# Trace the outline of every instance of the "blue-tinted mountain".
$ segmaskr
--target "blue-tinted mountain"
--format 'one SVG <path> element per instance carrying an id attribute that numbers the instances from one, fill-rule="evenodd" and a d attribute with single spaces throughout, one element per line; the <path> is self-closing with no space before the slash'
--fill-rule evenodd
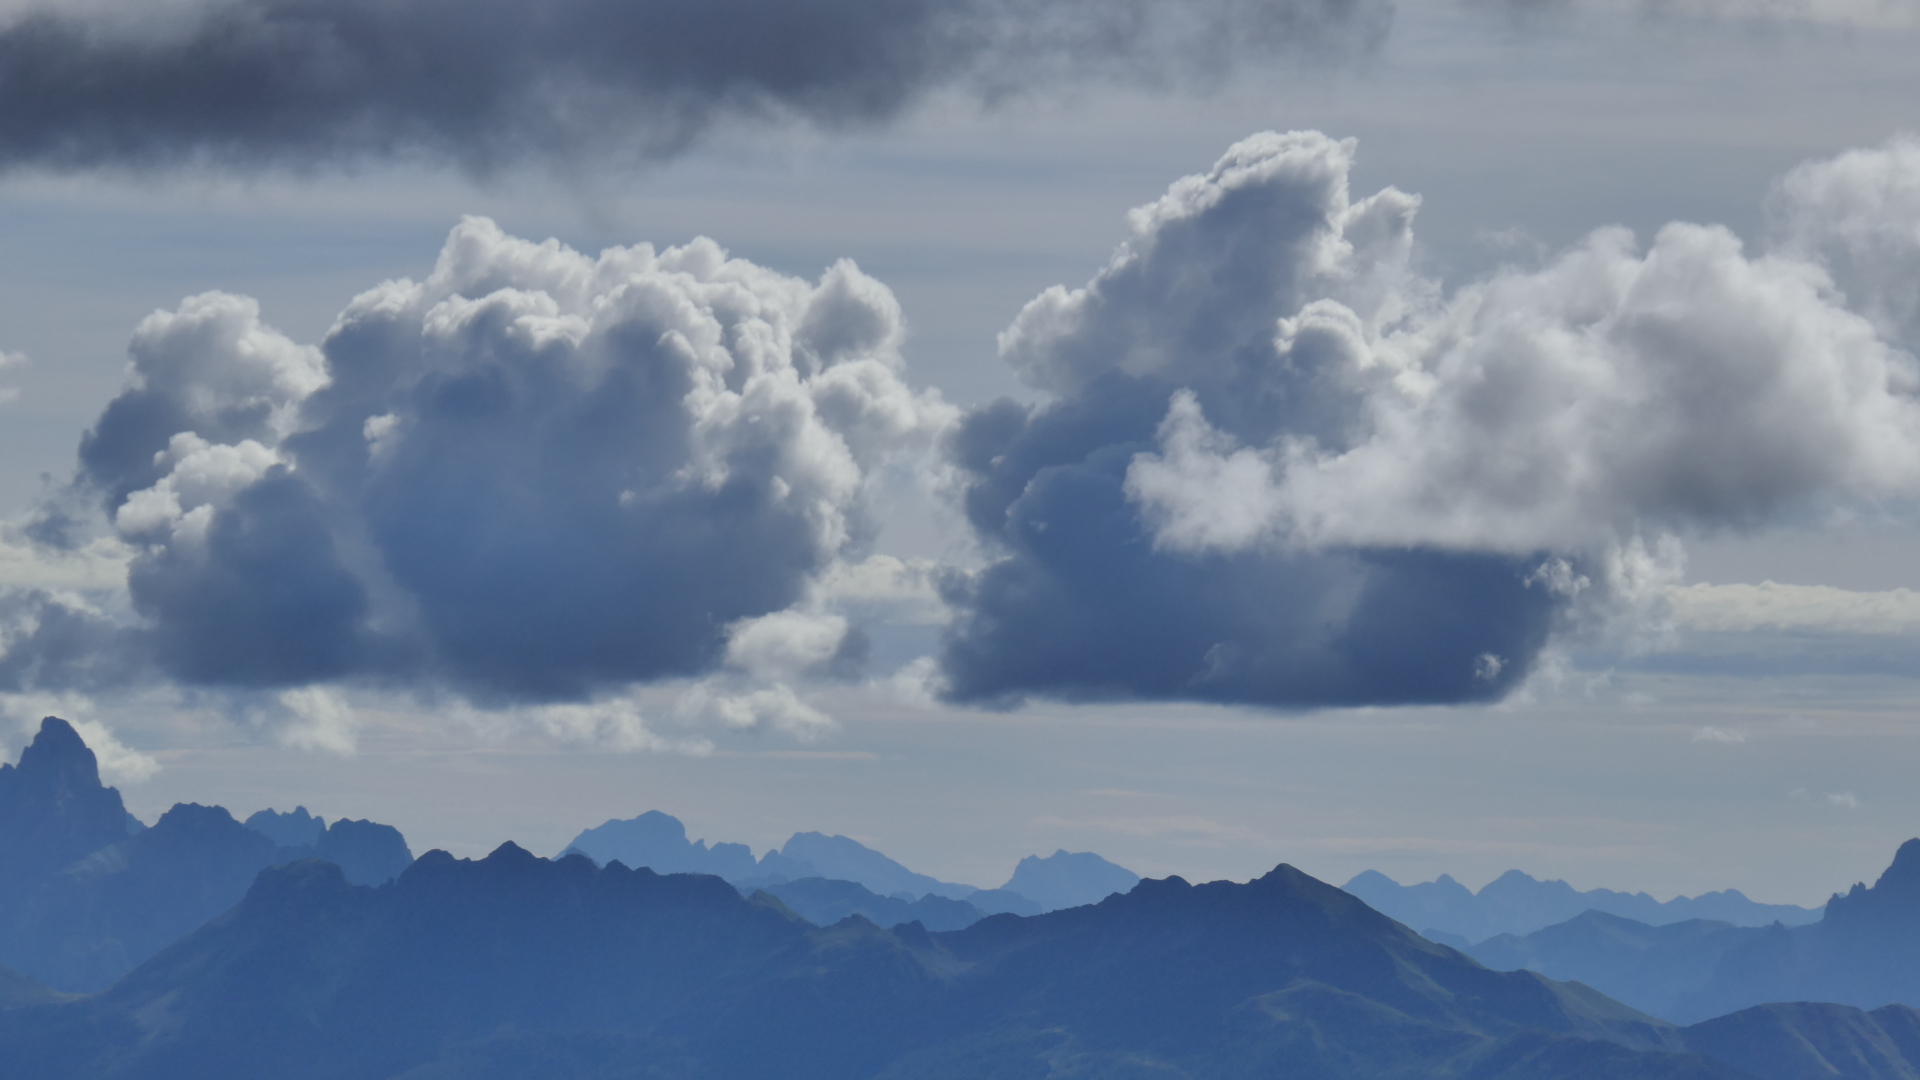
<path id="1" fill-rule="evenodd" d="M 1790 905 L 1760 904 L 1734 889 L 1659 902 L 1645 892 L 1632 894 L 1605 889 L 1580 892 L 1562 880 L 1541 881 L 1512 869 L 1474 893 L 1445 874 L 1433 882 L 1402 886 L 1378 871 L 1364 871 L 1343 887 L 1378 910 L 1414 927 L 1476 942 L 1500 934 L 1524 935 L 1563 922 L 1591 909 L 1656 926 L 1697 919 L 1726 922 L 1738 926 L 1763 926 L 1778 922 L 1791 926 L 1818 921 L 1821 911 Z"/>
<path id="2" fill-rule="evenodd" d="M 1773 1001 L 1823 1001 L 1871 1009 L 1890 1004 L 1920 1006 L 1920 838 L 1902 844 L 1892 863 L 1871 888 L 1861 883 L 1829 900 L 1821 922 L 1798 927 L 1773 926 L 1728 951 L 1705 984 L 1681 1001 L 1680 1014 L 1698 1020 Z"/>
<path id="3" fill-rule="evenodd" d="M 879 895 L 855 882 L 810 877 L 767 885 L 761 890 L 776 897 L 792 911 L 818 926 L 831 926 L 851 916 L 860 916 L 884 928 L 916 921 L 930 931 L 958 930 L 978 921 L 987 914 L 969 902 L 931 894 L 913 900 Z"/>
<path id="4" fill-rule="evenodd" d="M 816 832 L 795 833 L 778 852 L 791 865 L 811 867 L 813 876 L 856 882 L 881 895 L 923 896 L 931 894 L 962 900 L 979 890 L 973 886 L 944 882 L 912 871 L 894 860 L 847 837 Z M 760 867 L 763 874 L 770 870 L 766 859 Z M 779 872 L 780 863 L 773 863 L 774 872 Z"/>
<path id="5" fill-rule="evenodd" d="M 293 848 L 312 847 L 318 843 L 327 829 L 323 818 L 313 815 L 303 806 L 297 806 L 295 811 L 282 813 L 270 808 L 258 811 L 248 817 L 243 824 L 269 838 L 279 847 Z"/>
<path id="6" fill-rule="evenodd" d="M 1493 935 L 1490 919 L 1472 892 L 1445 873 L 1435 881 L 1403 886 L 1377 871 L 1367 870 L 1349 880 L 1343 888 L 1376 909 L 1408 925 L 1424 930 L 1431 928 L 1471 941 Z"/>
<path id="7" fill-rule="evenodd" d="M 324 831 L 315 844 L 291 849 L 238 822 L 222 807 L 179 803 L 150 828 L 97 851 L 24 890 L 0 912 L 0 962 L 61 991 L 91 992 L 103 989 L 143 961 L 237 903 L 264 867 L 317 856 L 340 864 L 350 881 L 372 885 L 392 879 L 412 861 L 402 836 L 388 825 L 341 820 Z"/>
<path id="8" fill-rule="evenodd" d="M 1509 969 L 1525 967 L 1555 978 L 1581 981 L 1645 1011 L 1681 1023 L 1694 1023 L 1766 1003 L 1814 1001 L 1871 1009 L 1892 1004 L 1920 1006 L 1920 839 L 1901 846 L 1889 868 L 1870 889 L 1862 883 L 1828 901 L 1822 921 L 1802 926 L 1739 927 L 1699 920 L 1658 927 L 1593 912 L 1525 936 L 1502 935 L 1468 947 L 1467 952 L 1491 967 Z"/>
<path id="9" fill-rule="evenodd" d="M 1869 1012 L 1841 1005 L 1804 1002 L 1762 1005 L 1685 1028 L 1683 1035 L 1688 1048 L 1731 1064 L 1760 1080 L 1913 1080 L 1920 1077 L 1920 1012 L 1904 1006 L 1886 1006 Z"/>
<path id="10" fill-rule="evenodd" d="M 276 862 L 290 862 L 305 858 L 318 858 L 340 865 L 350 883 L 365 885 L 379 885 L 397 876 L 413 861 L 403 835 L 394 827 L 365 820 L 338 819 L 330 826 L 320 817 L 312 815 L 302 806 L 287 814 L 267 808 L 248 817 L 244 826 L 271 839 L 277 846 Z"/>
<path id="11" fill-rule="evenodd" d="M 1031 856 L 1023 858 L 1002 890 L 1031 899 L 1047 911 L 1095 903 L 1116 892 L 1125 893 L 1141 881 L 1138 875 L 1091 852 L 1070 853 L 1062 849 L 1047 857 Z"/>
<path id="12" fill-rule="evenodd" d="M 348 882 L 359 885 L 378 885 L 394 879 L 414 860 L 402 834 L 392 826 L 364 820 L 350 820 L 342 818 L 332 823 L 310 849 L 282 848 L 276 855 L 276 862 L 287 862 L 302 858 L 318 858 L 340 866 Z"/>
<path id="13" fill-rule="evenodd" d="M 1725 954 L 1768 931 L 1705 920 L 1692 920 L 1658 927 L 1590 910 L 1570 920 L 1524 936 L 1500 935 L 1466 947 L 1462 950 L 1494 970 L 1533 970 L 1557 980 L 1578 981 L 1647 1013 L 1671 1020 L 1693 1013 L 1682 1001 L 1706 986 Z"/>
<path id="14" fill-rule="evenodd" d="M 128 837 L 130 820 L 117 790 L 101 784 L 95 755 L 66 721 L 47 716 L 31 744 L 22 753 L 18 765 L 0 764 L 0 904 L 8 903 L 39 881 L 82 858 Z"/>
<path id="15" fill-rule="evenodd" d="M 750 848 L 739 843 L 716 843 L 710 848 L 704 840 L 689 842 L 684 825 L 677 818 L 659 811 L 649 811 L 633 819 L 609 821 L 580 833 L 561 854 L 582 853 L 601 865 L 617 860 L 631 868 L 647 867 L 660 874 L 685 873 L 713 874 L 734 882 L 760 876 Z"/>
<path id="16" fill-rule="evenodd" d="M 1042 914 L 1047 910 L 1038 903 L 1020 894 L 1004 888 L 972 892 L 967 895 L 965 902 L 986 914 L 1011 914 L 1025 916 Z"/>
<path id="17" fill-rule="evenodd" d="M 94 998 L 0 1010 L 0 1062 L 40 1080 L 111 1076 L 125 1080 L 288 1080 L 569 1078 L 573 1080 L 934 1080 L 1009 1077 L 1379 1080 L 1447 1075 L 1476 1080 L 1734 1080 L 1743 1074 L 1684 1050 L 1680 1031 L 1586 989 L 1525 973 L 1498 973 L 1424 939 L 1340 891 L 1285 866 L 1250 884 L 1150 881 L 1099 903 L 1030 918 L 1000 915 L 948 934 L 909 924 L 888 932 L 859 917 L 818 929 L 771 900 L 749 900 L 717 877 L 666 875 L 573 857 L 547 862 L 510 845 L 477 862 L 431 852 L 381 889 L 352 886 L 331 864 L 306 862 L 264 871 L 241 903 Z"/>
<path id="18" fill-rule="evenodd" d="M 135 966 L 231 906 L 244 894 L 260 870 L 276 862 L 276 847 L 270 840 L 236 822 L 223 808 L 181 803 L 165 813 L 153 827 L 98 851 L 39 883 L 7 910 L 0 931 L 0 962 L 60 991 L 89 992 L 102 989 Z"/>

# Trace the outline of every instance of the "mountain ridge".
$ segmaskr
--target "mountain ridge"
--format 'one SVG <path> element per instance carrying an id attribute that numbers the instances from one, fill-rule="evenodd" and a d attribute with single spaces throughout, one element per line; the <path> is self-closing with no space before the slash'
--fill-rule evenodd
<path id="1" fill-rule="evenodd" d="M 1402 1077 L 1407 1069 L 1572 1080 L 1604 1065 L 1616 1075 L 1677 1080 L 1724 1080 L 1739 1074 L 1684 1050 L 1678 1029 L 1576 985 L 1487 969 L 1286 865 L 1248 884 L 1151 880 L 1095 904 L 1028 918 L 1000 914 L 943 934 L 910 923 L 890 932 L 856 916 L 820 929 L 715 877 L 597 865 L 581 856 L 546 861 L 508 843 L 480 861 L 430 851 L 387 885 L 354 886 L 335 865 L 311 860 L 263 870 L 241 902 L 91 999 L 0 1010 L 0 1055 L 44 1080 L 99 1075 L 145 1080 L 211 1076 L 325 1080 L 383 1076 L 487 1078 L 517 1076 L 828 1079 L 1030 1075 L 1054 1062 L 1089 1080 L 1152 1075 Z M 1552 1063 L 1550 1071 L 1516 1072 L 1514 1062 Z"/>

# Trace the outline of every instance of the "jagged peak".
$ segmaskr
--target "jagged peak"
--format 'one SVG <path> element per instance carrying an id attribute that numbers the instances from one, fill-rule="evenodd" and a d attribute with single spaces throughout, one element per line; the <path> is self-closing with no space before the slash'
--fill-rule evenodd
<path id="1" fill-rule="evenodd" d="M 97 757 L 72 725 L 59 717 L 46 716 L 35 737 L 22 753 L 17 767 L 20 775 L 62 775 L 89 788 L 100 788 Z"/>
<path id="2" fill-rule="evenodd" d="M 1906 840 L 1898 849 L 1891 864 L 1876 882 L 1875 889 L 1890 886 L 1920 889 L 1920 838 Z"/>

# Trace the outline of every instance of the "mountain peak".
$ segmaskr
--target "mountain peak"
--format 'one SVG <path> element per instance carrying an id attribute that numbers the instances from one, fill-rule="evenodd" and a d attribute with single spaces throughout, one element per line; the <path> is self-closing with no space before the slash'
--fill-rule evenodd
<path id="1" fill-rule="evenodd" d="M 1889 887 L 1902 892 L 1920 893 L 1920 837 L 1905 842 L 1899 847 L 1891 864 L 1874 885 L 1876 889 Z"/>
<path id="2" fill-rule="evenodd" d="M 1915 909 L 1920 909 L 1920 839 L 1910 839 L 1901 845 L 1888 868 L 1870 889 L 1858 882 L 1845 895 L 1837 894 L 1829 900 L 1823 923 L 1835 927 L 1849 927 L 1883 933 L 1898 931 L 1904 935 L 1912 933 Z"/>
<path id="3" fill-rule="evenodd" d="M 58 778 L 75 788 L 97 788 L 101 786 L 96 756 L 71 724 L 58 717 L 46 716 L 32 743 L 22 753 L 18 769 L 20 776 L 44 775 Z"/>
<path id="4" fill-rule="evenodd" d="M 1049 857 L 1029 856 L 1021 860 L 1011 878 L 1000 890 L 1033 899 L 1045 911 L 1096 903 L 1115 892 L 1125 893 L 1141 881 L 1138 875 L 1091 852 L 1071 853 L 1061 849 Z"/>
<path id="5" fill-rule="evenodd" d="M 46 717 L 32 743 L 22 752 L 18 765 L 0 765 L 0 893 L 55 871 L 128 836 L 128 818 L 118 792 L 101 784 L 96 757 L 71 725 L 58 717 Z"/>

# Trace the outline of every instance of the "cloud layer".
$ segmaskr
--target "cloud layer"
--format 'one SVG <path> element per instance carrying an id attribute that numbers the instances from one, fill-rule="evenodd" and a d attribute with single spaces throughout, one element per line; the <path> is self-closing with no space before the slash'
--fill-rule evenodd
<path id="1" fill-rule="evenodd" d="M 146 319 L 133 337 L 129 382 L 82 442 L 75 491 L 104 513 L 105 534 L 82 547 L 83 523 L 48 516 L 31 533 L 72 535 L 59 558 L 0 543 L 0 691 L 44 694 L 166 682 L 244 697 L 300 746 L 350 750 L 355 688 L 451 691 L 479 729 L 504 709 L 558 739 L 641 748 L 702 748 L 649 730 L 644 710 L 698 727 L 817 734 L 832 724 L 802 693 L 810 683 L 870 676 L 869 608 L 944 630 L 936 661 L 906 657 L 885 687 L 1004 707 L 1027 698 L 1189 700 L 1294 708 L 1500 699 L 1526 679 L 1551 641 L 1593 644 L 1615 629 L 1905 635 L 1910 603 L 1775 586 L 1678 589 L 1686 539 L 1870 503 L 1899 507 L 1920 493 L 1920 390 L 1913 275 L 1920 266 L 1920 152 L 1907 140 L 1801 167 L 1780 182 L 1765 250 L 1718 228 L 1675 223 L 1646 240 L 1603 228 L 1558 256 L 1447 290 L 1413 261 L 1416 197 L 1391 189 L 1358 199 L 1348 189 L 1356 144 L 1300 132 L 1256 135 L 1131 215 L 1129 238 L 1091 282 L 1038 295 L 1000 337 L 1000 352 L 1042 400 L 957 411 L 905 380 L 903 315 L 889 290 L 844 261 L 808 282 L 733 258 L 711 241 L 587 254 L 513 238 L 479 218 L 456 227 L 427 280 L 388 282 L 357 297 L 318 346 L 287 340 L 243 297 L 206 293 Z M 901 473 L 954 491 L 984 557 L 949 567 L 873 551 L 875 491 Z M 678 683 L 678 700 L 642 707 L 641 688 Z M 124 567 L 124 592 L 97 587 Z"/>
<path id="2" fill-rule="evenodd" d="M 34 5 L 0 28 L 0 164 L 64 168 L 198 162 L 305 165 L 358 157 L 419 156 L 485 170 L 529 158 L 644 157 L 675 153 L 727 119 L 794 118 L 830 127 L 886 119 L 940 88 L 957 87 L 989 98 L 1060 79 L 1166 80 L 1216 77 L 1235 62 L 1363 47 L 1383 32 L 1389 12 L 1383 0 L 869 0 L 702 0 L 208 0 L 150 5 Z"/>
<path id="3" fill-rule="evenodd" d="M 98 496 L 118 538 L 134 550 L 126 585 L 141 626 L 125 627 L 43 591 L 16 593 L 14 603 L 32 606 L 7 654 L 15 684 L 53 686 L 93 681 L 78 653 L 153 667 L 183 685 L 268 690 L 347 681 L 452 687 L 471 700 L 495 704 L 585 701 L 633 683 L 733 671 L 750 678 L 830 665 L 857 636 L 844 620 L 808 607 L 822 578 L 869 541 L 868 484 L 875 468 L 926 447 L 952 414 L 935 395 L 913 393 L 901 378 L 901 314 L 889 290 L 844 261 L 811 283 L 732 259 L 714 243 L 611 249 L 596 257 L 509 237 L 485 219 L 456 227 L 428 280 L 389 282 L 356 298 L 320 347 L 297 345 L 270 329 L 249 299 L 208 293 L 145 320 L 134 337 L 130 380 L 83 442 L 79 487 Z M 749 689 L 745 705 L 715 690 L 707 701 L 737 727 L 763 720 L 805 726 L 804 706 Z M 301 698 L 309 728 L 338 731 L 337 717 Z"/>
<path id="4" fill-rule="evenodd" d="M 1758 528 L 1793 514 L 1920 491 L 1920 375 L 1911 352 L 1911 263 L 1920 251 L 1920 201 L 1906 197 L 1920 170 L 1910 143 L 1803 167 L 1782 183 L 1776 210 L 1788 237 L 1775 252 L 1752 255 L 1724 228 L 1672 224 L 1643 247 L 1625 230 L 1605 229 L 1538 269 L 1510 269 L 1448 295 L 1409 269 L 1415 199 L 1391 189 L 1355 202 L 1346 191 L 1354 144 L 1300 133 L 1255 136 L 1134 215 L 1128 243 L 1086 288 L 1043 293 L 1001 337 L 1002 356 L 1052 401 L 1031 411 L 1005 402 L 971 413 L 954 445 L 973 527 L 1002 557 L 949 590 L 959 616 L 942 655 L 954 698 L 1013 701 L 1024 695 L 1192 698 L 1295 706 L 1498 697 L 1524 675 L 1556 623 L 1609 609 L 1660 606 L 1684 556 L 1678 537 L 1701 530 Z"/>

